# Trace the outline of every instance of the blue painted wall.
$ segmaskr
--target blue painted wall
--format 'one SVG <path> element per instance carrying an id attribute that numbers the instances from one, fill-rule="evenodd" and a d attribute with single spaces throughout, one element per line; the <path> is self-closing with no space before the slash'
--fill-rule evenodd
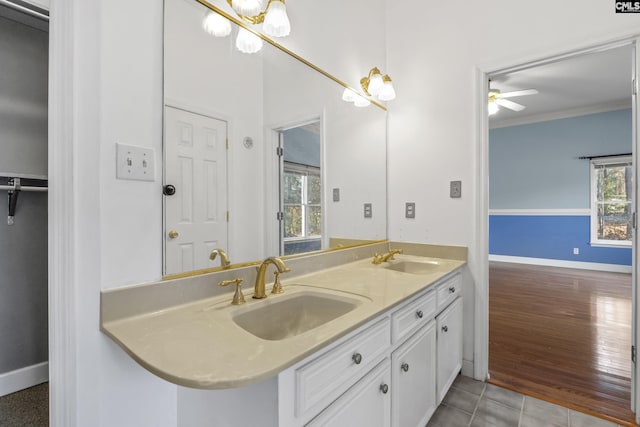
<path id="1" fill-rule="evenodd" d="M 573 209 L 590 207 L 589 161 L 577 159 L 581 156 L 624 153 L 631 152 L 632 134 L 632 117 L 630 109 L 616 111 L 490 130 L 489 154 L 490 170 L 490 209 Z"/>
<path id="2" fill-rule="evenodd" d="M 571 261 L 626 265 L 631 265 L 632 256 L 631 249 L 623 248 L 599 247 L 593 247 L 589 244 L 590 222 L 590 216 L 520 216 L 492 215 L 489 219 L 490 235 L 489 254 Z M 573 255 L 573 248 L 579 248 L 579 255 Z"/>
<path id="3" fill-rule="evenodd" d="M 490 171 L 490 209 L 544 210 L 563 209 L 588 209 L 590 205 L 590 163 L 586 160 L 579 160 L 580 156 L 626 153 L 631 152 L 632 136 L 632 118 L 630 109 L 621 110 L 578 117 L 491 130 L 489 143 Z M 631 265 L 631 248 L 594 247 L 590 246 L 590 215 L 565 216 L 559 215 L 489 215 L 489 254 L 623 265 Z M 573 255 L 573 248 L 579 248 L 579 255 Z"/>

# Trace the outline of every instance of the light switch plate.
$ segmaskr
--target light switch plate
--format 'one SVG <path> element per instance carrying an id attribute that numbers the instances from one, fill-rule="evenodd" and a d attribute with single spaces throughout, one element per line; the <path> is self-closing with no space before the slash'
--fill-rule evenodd
<path id="1" fill-rule="evenodd" d="M 461 198 L 461 181 L 451 181 L 450 184 L 450 198 Z"/>
<path id="2" fill-rule="evenodd" d="M 405 217 L 408 218 L 415 218 L 415 203 L 413 202 L 407 202 L 405 205 Z"/>
<path id="3" fill-rule="evenodd" d="M 340 200 L 340 189 L 338 188 L 334 188 L 333 191 L 333 201 L 335 202 L 339 202 Z"/>
<path id="4" fill-rule="evenodd" d="M 117 179 L 147 181 L 155 181 L 155 175 L 154 148 L 141 147 L 116 143 L 116 175 Z"/>
<path id="5" fill-rule="evenodd" d="M 372 204 L 370 203 L 365 203 L 364 206 L 364 218 L 372 218 Z"/>

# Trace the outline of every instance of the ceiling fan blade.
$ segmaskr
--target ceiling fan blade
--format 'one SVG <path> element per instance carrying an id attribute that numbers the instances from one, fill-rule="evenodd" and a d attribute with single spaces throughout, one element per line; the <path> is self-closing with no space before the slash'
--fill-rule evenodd
<path id="1" fill-rule="evenodd" d="M 519 112 L 525 109 L 525 106 L 522 105 L 508 100 L 498 98 L 498 99 L 495 100 L 495 103 L 501 106 L 511 110 Z"/>
<path id="2" fill-rule="evenodd" d="M 498 96 L 501 98 L 506 98 L 522 96 L 528 95 L 539 94 L 538 90 L 534 89 L 527 89 L 525 90 L 521 90 L 502 93 Z"/>

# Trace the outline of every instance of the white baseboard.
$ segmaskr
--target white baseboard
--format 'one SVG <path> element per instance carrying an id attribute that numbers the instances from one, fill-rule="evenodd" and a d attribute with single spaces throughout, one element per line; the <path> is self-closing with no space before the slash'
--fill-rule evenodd
<path id="1" fill-rule="evenodd" d="M 462 364 L 461 372 L 463 376 L 465 376 L 473 378 L 474 370 L 473 361 L 463 359 Z"/>
<path id="2" fill-rule="evenodd" d="M 38 364 L 1 374 L 0 375 L 0 396 L 2 396 L 16 392 L 42 383 L 48 381 L 49 377 L 49 362 L 44 362 L 39 364 Z"/>
<path id="3" fill-rule="evenodd" d="M 495 255 L 489 254 L 489 261 L 525 264 L 532 265 L 548 266 L 569 268 L 602 271 L 622 273 L 632 273 L 632 266 L 613 264 L 582 262 L 538 258 L 520 257 L 513 256 Z"/>

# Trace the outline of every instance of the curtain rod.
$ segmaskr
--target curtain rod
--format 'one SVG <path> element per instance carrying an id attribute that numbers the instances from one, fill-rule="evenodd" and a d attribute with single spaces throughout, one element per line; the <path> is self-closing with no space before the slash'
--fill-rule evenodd
<path id="1" fill-rule="evenodd" d="M 630 156 L 633 154 L 631 153 L 622 153 L 620 154 L 601 155 L 595 156 L 584 156 L 578 157 L 578 159 L 585 160 L 585 159 L 589 160 L 601 158 L 617 157 L 624 156 Z"/>

